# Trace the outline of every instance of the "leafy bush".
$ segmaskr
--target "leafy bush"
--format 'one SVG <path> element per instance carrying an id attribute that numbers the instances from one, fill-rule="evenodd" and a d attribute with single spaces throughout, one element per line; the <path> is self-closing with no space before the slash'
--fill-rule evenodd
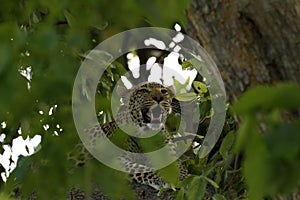
<path id="1" fill-rule="evenodd" d="M 300 89 L 298 85 L 292 84 L 282 83 L 272 87 L 268 86 L 260 86 L 251 89 L 244 94 L 234 106 L 236 113 L 242 117 L 242 123 L 239 129 L 237 136 L 236 150 L 244 153 L 243 171 L 249 190 L 249 199 L 260 199 L 264 197 L 273 197 L 280 193 L 289 193 L 299 187 L 300 179 L 300 148 L 299 144 L 300 138 L 299 132 L 300 128 L 299 112 L 300 104 Z"/>

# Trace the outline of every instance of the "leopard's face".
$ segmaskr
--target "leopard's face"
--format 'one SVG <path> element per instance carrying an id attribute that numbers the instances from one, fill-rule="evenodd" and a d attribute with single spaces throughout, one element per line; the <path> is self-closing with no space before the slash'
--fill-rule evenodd
<path id="1" fill-rule="evenodd" d="M 129 101 L 129 106 L 130 116 L 133 122 L 142 127 L 147 127 L 153 130 L 161 129 L 166 120 L 167 116 L 171 111 L 171 105 L 173 96 L 174 98 L 174 93 L 171 88 L 162 85 L 158 83 L 150 82 L 152 83 L 146 83 L 136 87 L 131 94 Z"/>

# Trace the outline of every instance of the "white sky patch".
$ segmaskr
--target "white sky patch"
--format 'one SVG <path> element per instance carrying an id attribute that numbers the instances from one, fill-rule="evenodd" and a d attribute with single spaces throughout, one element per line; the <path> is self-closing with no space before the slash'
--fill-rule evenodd
<path id="1" fill-rule="evenodd" d="M 0 136 L 0 142 L 3 143 L 6 137 L 6 136 L 3 132 Z"/>
<path id="2" fill-rule="evenodd" d="M 56 103 L 54 106 L 51 106 L 48 112 L 49 117 L 50 116 L 53 115 L 54 112 L 58 106 L 57 105 Z"/>
<path id="3" fill-rule="evenodd" d="M 2 129 L 6 128 L 6 122 L 4 121 L 2 122 L 1 123 L 1 127 Z"/>
<path id="4" fill-rule="evenodd" d="M 138 56 L 131 53 L 129 53 L 127 54 L 128 62 L 128 66 L 132 73 L 134 78 L 138 78 L 140 75 L 139 71 L 140 67 L 140 60 Z"/>
<path id="5" fill-rule="evenodd" d="M 26 149 L 26 144 L 28 143 L 29 139 L 29 138 L 28 136 L 25 140 L 21 137 L 23 136 L 20 136 L 16 138 L 12 141 L 12 148 L 13 152 L 12 157 L 12 159 L 15 163 L 17 160 L 19 155 L 27 156 L 29 155 L 29 151 L 26 151 L 30 149 Z"/>
<path id="6" fill-rule="evenodd" d="M 5 181 L 6 179 L 5 177 L 7 177 L 9 173 L 10 166 L 10 162 L 9 158 L 10 158 L 12 154 L 12 150 L 10 146 L 8 145 L 4 145 L 2 146 L 4 151 L 2 155 L 0 155 L 0 163 L 3 167 L 4 169 L 5 167 L 5 173 L 3 173 L 3 176 L 1 172 L 2 179 L 4 176 L 5 179 L 3 179 Z"/>
<path id="7" fill-rule="evenodd" d="M 178 43 L 182 41 L 183 41 L 184 37 L 184 35 L 182 33 L 178 32 L 177 34 L 173 39 L 174 42 Z"/>
<path id="8" fill-rule="evenodd" d="M 156 63 L 152 66 L 150 73 L 150 74 L 148 78 L 149 83 L 150 82 L 154 82 L 161 83 L 161 81 L 162 75 L 161 77 L 162 72 L 162 68 Z"/>
<path id="9" fill-rule="evenodd" d="M 32 144 L 34 148 L 38 147 L 38 146 L 41 142 L 41 135 L 35 135 L 34 137 L 30 139 L 31 143 Z"/>
<path id="10" fill-rule="evenodd" d="M 29 156 L 36 152 L 36 148 L 37 148 L 41 141 L 41 137 L 40 135 L 36 135 L 31 139 L 28 137 L 25 139 L 22 138 L 22 136 L 16 137 L 18 138 L 13 139 L 11 147 L 10 145 L 4 145 L 2 146 L 4 150 L 3 154 L 1 155 L 0 156 L 0 164 L 5 168 L 5 172 L 1 172 L 1 176 L 4 181 L 6 181 L 9 175 L 15 168 L 17 164 L 18 159 L 20 155 L 25 156 Z"/>
<path id="11" fill-rule="evenodd" d="M 51 107 L 49 110 L 48 114 L 50 117 L 53 113 L 53 109 L 55 108 Z"/>
<path id="12" fill-rule="evenodd" d="M 17 131 L 20 136 L 22 134 L 22 130 L 20 126 L 18 130 L 19 131 Z"/>
<path id="13" fill-rule="evenodd" d="M 44 130 L 46 131 L 51 127 L 47 124 L 43 125 Z"/>
<path id="14" fill-rule="evenodd" d="M 30 83 L 32 79 L 32 67 L 30 66 L 26 67 L 25 69 L 22 67 L 21 66 L 19 70 L 18 70 L 22 76 L 26 78 L 27 80 L 27 89 L 29 90 L 31 89 L 31 85 Z M 26 51 L 25 54 L 27 56 L 29 56 L 30 55 L 28 51 Z"/>
<path id="15" fill-rule="evenodd" d="M 174 44 L 176 43 L 172 41 L 169 45 L 169 48 L 174 48 L 176 44 Z"/>
<path id="16" fill-rule="evenodd" d="M 156 61 L 158 59 L 155 57 L 151 57 L 147 60 L 146 65 L 146 69 L 149 70 L 153 65 Z"/>
<path id="17" fill-rule="evenodd" d="M 122 76 L 121 75 L 121 79 L 126 88 L 128 89 L 132 88 L 132 84 L 131 83 L 127 78 L 128 77 Z"/>
<path id="18" fill-rule="evenodd" d="M 181 32 L 181 27 L 177 22 L 174 26 L 174 29 L 179 32 L 180 30 Z"/>
<path id="19" fill-rule="evenodd" d="M 194 69 L 190 70 L 182 70 L 182 66 L 178 63 L 179 54 L 175 53 L 171 53 L 164 59 L 163 76 L 164 84 L 167 85 L 173 85 L 173 77 L 181 83 L 185 83 L 189 76 L 190 78 L 189 86 L 190 85 L 191 85 L 193 81 L 197 74 L 197 70 Z M 189 89 L 191 88 L 186 88 Z"/>
<path id="20" fill-rule="evenodd" d="M 181 48 L 180 46 L 176 45 L 173 50 L 174 52 L 178 52 L 182 49 Z"/>
<path id="21" fill-rule="evenodd" d="M 148 46 L 152 45 L 159 49 L 164 50 L 166 49 L 166 46 L 164 42 L 156 39 L 154 38 L 148 38 L 150 39 L 146 39 L 144 42 L 145 45 Z"/>
<path id="22" fill-rule="evenodd" d="M 199 150 L 201 146 L 200 143 L 199 143 L 195 141 L 194 141 L 192 146 L 194 147 L 193 150 L 194 153 L 197 154 L 198 154 Z"/>
<path id="23" fill-rule="evenodd" d="M 54 131 L 54 135 L 57 136 L 59 135 L 57 131 Z"/>
<path id="24" fill-rule="evenodd" d="M 27 82 L 27 89 L 30 90 L 31 88 L 30 82 Z"/>
<path id="25" fill-rule="evenodd" d="M 30 56 L 30 54 L 28 50 L 26 50 L 25 53 L 26 56 Z"/>
<path id="26" fill-rule="evenodd" d="M 37 112 L 41 115 L 42 115 L 45 113 L 41 110 Z"/>
<path id="27" fill-rule="evenodd" d="M 132 59 L 134 56 L 134 54 L 132 53 L 128 53 L 126 56 L 128 60 Z"/>
<path id="28" fill-rule="evenodd" d="M 32 77 L 32 68 L 33 67 L 29 66 L 24 69 L 21 67 L 19 70 L 20 74 L 24 77 L 29 81 L 31 81 Z"/>

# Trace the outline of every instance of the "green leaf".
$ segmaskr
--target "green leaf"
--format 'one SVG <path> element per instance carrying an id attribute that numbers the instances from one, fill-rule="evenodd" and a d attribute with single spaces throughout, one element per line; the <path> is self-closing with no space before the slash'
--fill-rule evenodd
<path id="1" fill-rule="evenodd" d="M 272 190 L 276 191 L 279 193 L 289 193 L 294 191 L 298 186 L 300 178 L 300 168 L 299 170 L 300 162 L 300 145 L 299 147 L 300 136 L 299 132 L 300 128 L 300 119 L 288 124 L 279 124 L 264 137 L 264 141 L 267 147 L 270 159 L 268 161 L 271 167 L 269 170 L 270 172 L 270 180 L 268 180 L 269 193 L 271 194 Z M 288 176 L 285 174 L 288 170 Z"/>
<path id="2" fill-rule="evenodd" d="M 270 166 L 269 166 L 267 149 L 265 144 L 263 143 L 262 136 L 257 134 L 252 134 L 248 136 L 245 152 L 245 160 L 243 164 L 243 172 L 245 176 L 247 184 L 249 188 L 249 199 L 252 200 L 262 199 L 271 189 L 268 186 L 268 181 L 270 177 L 269 170 Z"/>
<path id="3" fill-rule="evenodd" d="M 241 124 L 239 129 L 237 133 L 237 139 L 235 147 L 235 150 L 238 152 L 244 150 L 247 144 L 248 140 L 248 139 L 253 132 L 253 128 L 255 128 L 257 127 L 257 123 L 256 119 L 251 116 L 247 116 L 243 119 L 243 123 Z"/>
<path id="4" fill-rule="evenodd" d="M 214 200 L 226 200 L 226 199 L 223 195 L 219 194 L 214 194 L 213 199 Z"/>
<path id="5" fill-rule="evenodd" d="M 230 131 L 223 140 L 219 151 L 224 160 L 227 159 L 229 153 L 233 147 L 235 139 L 235 135 L 233 131 Z"/>
<path id="6" fill-rule="evenodd" d="M 233 108 L 237 114 L 245 115 L 251 113 L 258 111 L 268 111 L 275 108 L 280 108 L 293 109 L 300 108 L 300 88 L 298 85 L 291 83 L 280 83 L 275 86 L 271 87 L 272 86 L 257 86 L 250 89 L 241 96 L 239 100 L 234 106 Z"/>
<path id="7" fill-rule="evenodd" d="M 188 93 L 184 93 L 176 95 L 175 98 L 176 99 L 180 101 L 191 101 L 197 98 L 197 94 L 192 92 Z"/>
<path id="8" fill-rule="evenodd" d="M 193 85 L 197 92 L 198 93 L 203 94 L 207 92 L 208 90 L 207 86 L 202 82 L 198 81 L 193 81 Z"/>
<path id="9" fill-rule="evenodd" d="M 183 84 L 178 81 L 174 76 L 173 79 L 173 84 L 175 88 L 177 96 L 178 95 L 183 93 L 187 93 L 187 89 L 186 89 L 189 83 L 190 78 L 188 77 L 185 83 L 183 83 Z"/>
<path id="10" fill-rule="evenodd" d="M 2 55 L 2 59 L 0 59 L 0 77 L 5 76 L 5 72 L 9 67 L 12 60 L 12 55 L 7 52 L 11 51 L 11 47 L 9 47 L 9 44 L 2 43 L 1 45 L 0 43 L 0 54 Z"/>
<path id="11" fill-rule="evenodd" d="M 76 23 L 76 21 L 74 17 L 69 11 L 66 10 L 63 12 L 65 17 L 67 20 L 68 24 L 70 27 L 74 27 L 74 26 Z"/>
<path id="12" fill-rule="evenodd" d="M 184 188 L 181 188 L 178 193 L 176 197 L 176 200 L 184 200 Z"/>
<path id="13" fill-rule="evenodd" d="M 210 183 L 213 187 L 218 188 L 219 188 L 219 185 L 211 179 L 207 178 L 209 177 L 204 176 L 204 179 Z"/>
<path id="14" fill-rule="evenodd" d="M 13 200 L 13 199 L 9 197 L 10 196 L 4 193 L 0 193 L 0 199 L 3 200 Z"/>
<path id="15" fill-rule="evenodd" d="M 188 187 L 188 189 L 186 193 L 187 196 L 187 200 L 202 200 L 205 194 L 207 182 L 203 176 L 195 176 L 191 182 Z"/>
<path id="16" fill-rule="evenodd" d="M 169 1 L 171 0 L 165 1 L 156 0 L 152 1 L 141 0 L 139 1 L 134 1 L 136 5 L 137 2 L 139 6 L 139 8 L 143 14 L 149 21 L 153 26 L 168 27 L 170 27 L 175 24 L 173 23 L 178 21 L 183 24 L 186 20 L 186 16 L 184 14 L 184 10 L 188 8 L 190 0 L 174 1 Z M 162 12 L 158 11 L 161 9 L 165 10 Z"/>
<path id="17" fill-rule="evenodd" d="M 162 169 L 158 170 L 159 175 L 161 175 L 164 180 L 172 186 L 178 185 L 177 184 L 179 177 L 179 169 L 178 164 L 179 163 L 175 162 Z"/>
<path id="18" fill-rule="evenodd" d="M 190 184 L 194 177 L 195 176 L 188 176 L 188 177 L 181 181 L 178 185 L 178 187 L 182 188 L 185 187 L 185 186 Z"/>
<path id="19" fill-rule="evenodd" d="M 181 64 L 182 68 L 182 69 L 193 68 L 193 66 L 190 62 L 186 61 L 185 61 Z"/>
<path id="20" fill-rule="evenodd" d="M 87 172 L 88 179 L 87 184 L 92 184 L 93 182 L 98 183 L 100 187 L 104 194 L 108 195 L 111 199 L 122 199 L 131 200 L 136 199 L 135 195 L 133 191 L 130 186 L 129 180 L 127 176 L 127 174 L 117 171 L 116 170 L 103 165 L 97 160 L 93 160 L 93 161 L 88 163 L 89 167 L 88 171 Z"/>

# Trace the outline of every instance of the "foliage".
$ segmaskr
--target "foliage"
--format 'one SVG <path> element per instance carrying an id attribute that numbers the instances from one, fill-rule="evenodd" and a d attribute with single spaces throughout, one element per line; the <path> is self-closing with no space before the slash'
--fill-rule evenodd
<path id="1" fill-rule="evenodd" d="M 58 1 L 34 0 L 32 1 L 11 1 L 2 2 L 0 10 L 0 51 L 1 55 L 0 66 L 0 122 L 5 122 L 7 126 L 0 131 L 6 135 L 3 144 L 10 145 L 13 139 L 18 136 L 18 130 L 21 129 L 23 138 L 32 137 L 37 134 L 43 135 L 39 151 L 32 156 L 19 158 L 18 165 L 5 184 L 1 183 L 2 190 L 10 194 L 12 190 L 18 191 L 16 195 L 20 195 L 24 198 L 35 191 L 39 199 L 48 199 L 50 195 L 54 199 L 64 199 L 71 187 L 77 187 L 89 191 L 95 183 L 100 185 L 105 193 L 115 198 L 126 196 L 130 199 L 135 198 L 128 186 L 126 176 L 115 172 L 95 162 L 90 161 L 84 168 L 72 169 L 73 163 L 67 158 L 79 141 L 72 119 L 71 102 L 73 82 L 82 60 L 82 55 L 108 37 L 119 32 L 132 28 L 151 25 L 171 28 L 176 22 L 181 23 L 185 22 L 184 11 L 188 4 L 188 0 L 180 1 L 156 1 L 130 0 L 125 2 L 104 0 L 100 1 L 92 0 L 81 2 L 66 0 Z M 122 70 L 117 66 L 113 74 L 121 74 Z M 46 131 L 44 125 L 50 126 Z M 125 195 L 123 191 L 129 191 Z"/>
<path id="2" fill-rule="evenodd" d="M 234 107 L 236 111 L 243 119 L 243 123 L 239 129 L 236 146 L 236 150 L 245 154 L 245 159 L 243 165 L 243 170 L 249 190 L 249 199 L 262 199 L 263 197 L 274 196 L 280 193 L 288 193 L 293 191 L 299 186 L 300 174 L 299 168 L 300 160 L 300 149 L 299 145 L 300 137 L 299 133 L 300 127 L 300 119 L 293 120 L 293 112 L 300 108 L 300 87 L 294 84 L 281 83 L 273 87 L 265 86 L 259 86 L 250 90 L 243 95 Z"/>
<path id="3" fill-rule="evenodd" d="M 74 148 L 80 142 L 73 124 L 71 108 L 71 95 L 74 78 L 85 53 L 107 37 L 124 30 L 141 26 L 153 25 L 171 28 L 175 22 L 185 23 L 184 10 L 188 5 L 188 0 L 180 1 L 160 1 L 130 0 L 125 2 L 104 0 L 100 1 L 92 0 L 81 2 L 67 0 L 59 1 L 33 0 L 31 1 L 7 1 L 1 4 L 0 11 L 0 122 L 5 121 L 7 126 L 0 131 L 7 135 L 2 145 L 10 145 L 13 139 L 18 136 L 18 128 L 22 129 L 22 138 L 32 137 L 37 134 L 42 135 L 42 141 L 38 151 L 30 157 L 20 157 L 16 168 L 11 174 L 6 183 L 1 184 L 0 199 L 11 199 L 10 193 L 14 192 L 13 197 L 26 198 L 34 193 L 40 199 L 64 199 L 72 187 L 79 188 L 90 194 L 97 184 L 104 193 L 112 199 L 135 199 L 135 195 L 131 188 L 126 174 L 113 170 L 90 158 L 86 160 L 83 168 L 81 160 L 72 160 Z M 174 174 L 178 174 L 178 166 L 173 164 L 158 173 L 177 190 L 174 195 L 177 200 L 191 200 L 207 198 L 216 200 L 233 199 L 254 199 L 271 198 L 280 193 L 289 193 L 299 185 L 300 175 L 299 169 L 300 161 L 299 137 L 300 121 L 294 119 L 300 107 L 300 88 L 292 84 L 279 84 L 274 87 L 262 86 L 251 89 L 242 96 L 233 108 L 229 107 L 221 139 L 209 156 L 199 159 L 197 145 L 182 157 L 192 175 L 178 184 L 174 178 Z M 200 119 L 196 119 L 191 123 L 203 128 L 195 141 L 201 144 L 201 137 L 213 113 L 210 96 L 206 84 L 198 80 L 193 81 L 193 90 L 186 90 L 187 82 L 183 84 L 174 79 L 174 84 L 177 91 L 184 91 L 177 94 L 176 99 L 187 104 L 192 101 L 197 101 L 200 112 Z M 99 122 L 112 119 L 110 100 L 111 92 L 115 83 L 126 70 L 126 61 L 120 59 L 112 64 L 103 77 L 96 100 L 102 102 L 101 106 L 97 104 L 96 111 L 103 110 L 105 114 L 99 115 Z M 235 114 L 242 118 L 242 123 L 236 132 Z M 169 124 L 178 124 L 178 115 L 170 116 Z M 184 69 L 191 68 L 192 64 L 186 61 L 181 64 Z M 169 126 L 170 132 L 175 135 L 179 130 Z M 241 168 L 238 162 L 241 155 L 245 156 Z M 46 131 L 44 125 L 50 126 Z"/>

